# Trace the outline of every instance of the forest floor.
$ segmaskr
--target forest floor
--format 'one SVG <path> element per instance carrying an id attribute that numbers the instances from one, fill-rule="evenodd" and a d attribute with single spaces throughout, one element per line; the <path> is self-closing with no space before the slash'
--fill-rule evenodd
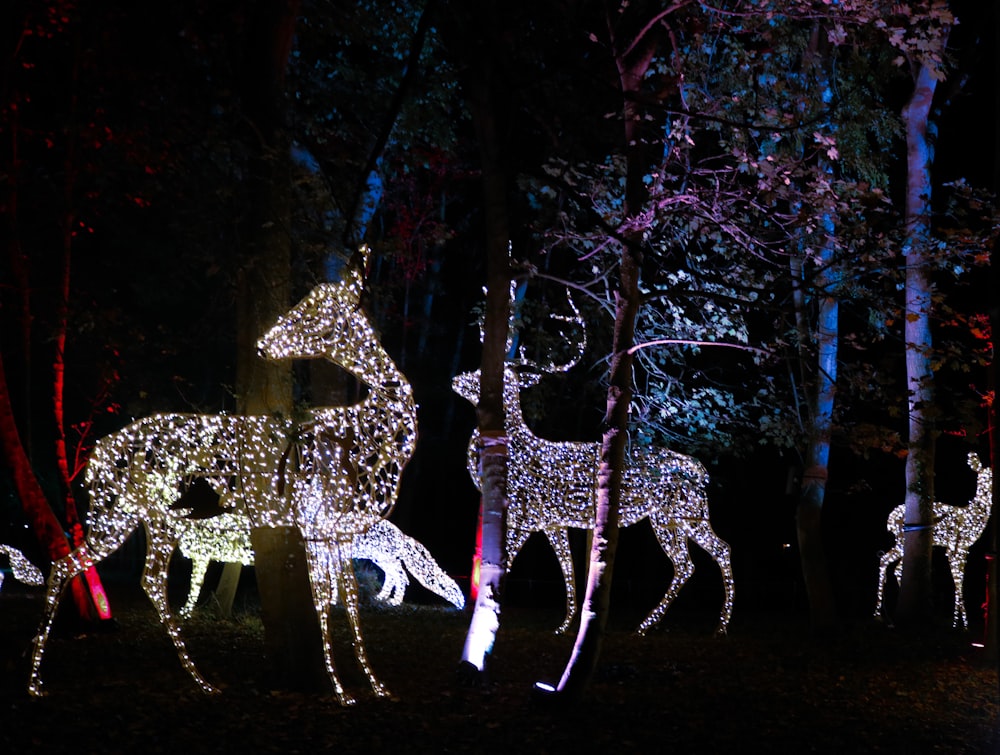
<path id="1" fill-rule="evenodd" d="M 966 632 L 940 630 L 919 638 L 905 637 L 875 621 L 853 626 L 825 641 L 810 637 L 804 617 L 764 613 L 735 616 L 727 637 L 715 638 L 704 616 L 668 615 L 664 627 L 641 639 L 632 632 L 640 616 L 612 616 L 595 678 L 582 702 L 554 710 L 531 694 L 534 681 L 557 679 L 572 648 L 573 636 L 554 635 L 558 612 L 515 606 L 506 607 L 487 682 L 463 687 L 456 674 L 469 614 L 432 605 L 363 610 L 363 627 L 372 665 L 397 699 L 374 699 L 361 683 L 347 645 L 344 616 L 334 611 L 339 669 L 359 700 L 352 708 L 339 707 L 332 695 L 273 691 L 264 684 L 263 629 L 254 612 L 223 621 L 202 610 L 184 628 L 189 648 L 204 676 L 222 688 L 222 695 L 204 696 L 182 670 L 149 602 L 134 588 L 108 587 L 116 615 L 114 627 L 80 636 L 63 628 L 52 635 L 42 668 L 48 695 L 36 700 L 26 694 L 31 640 L 43 606 L 40 593 L 5 589 L 0 601 L 0 753 L 184 753 L 245 750 L 256 753 L 471 753 L 666 752 L 690 754 L 736 752 L 799 753 L 995 753 L 998 710 L 997 665 L 986 663 Z"/>

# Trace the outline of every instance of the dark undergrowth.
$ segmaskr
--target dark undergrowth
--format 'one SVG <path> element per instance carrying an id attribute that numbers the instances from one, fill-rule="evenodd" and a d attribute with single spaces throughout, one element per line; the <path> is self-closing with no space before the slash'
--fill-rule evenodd
<path id="1" fill-rule="evenodd" d="M 997 666 L 986 662 L 966 631 L 940 630 L 915 639 L 874 622 L 856 625 L 826 639 L 811 638 L 802 616 L 737 612 L 727 638 L 715 638 L 704 618 L 671 613 L 662 628 L 641 639 L 632 633 L 639 616 L 612 616 L 598 671 L 583 701 L 554 709 L 532 695 L 533 682 L 556 680 L 571 650 L 573 637 L 554 635 L 558 612 L 510 606 L 505 611 L 488 678 L 477 686 L 462 686 L 456 674 L 468 620 L 466 613 L 430 605 L 364 610 L 363 625 L 372 665 L 397 699 L 376 699 L 366 692 L 350 653 L 344 616 L 334 610 L 338 666 L 359 702 L 342 709 L 331 695 L 271 691 L 264 682 L 263 630 L 252 610 L 223 621 L 202 610 L 184 628 L 191 653 L 203 674 L 223 691 L 206 697 L 183 671 L 151 606 L 134 587 L 111 591 L 115 626 L 80 636 L 63 626 L 52 638 L 42 668 L 48 695 L 37 700 L 26 695 L 31 640 L 42 610 L 40 593 L 5 589 L 0 596 L 0 656 L 2 663 L 0 753 L 186 753 L 244 750 L 257 753 L 393 753 L 740 752 L 795 753 L 994 753 L 997 716 Z"/>

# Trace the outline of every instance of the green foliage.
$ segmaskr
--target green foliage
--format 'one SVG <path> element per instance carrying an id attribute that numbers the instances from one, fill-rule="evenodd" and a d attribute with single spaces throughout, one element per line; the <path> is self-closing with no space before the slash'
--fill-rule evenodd
<path id="1" fill-rule="evenodd" d="M 835 296 L 841 303 L 840 405 L 835 415 L 835 437 L 859 450 L 896 450 L 906 402 L 900 402 L 896 368 L 871 369 L 872 347 L 902 359 L 900 306 L 899 217 L 890 200 L 894 167 L 902 145 L 897 91 L 909 71 L 900 64 L 931 60 L 945 71 L 936 28 L 951 19 L 945 7 L 928 4 L 887 14 L 875 3 L 853 3 L 835 17 L 807 4 L 770 8 L 765 4 L 743 13 L 704 8 L 672 15 L 670 45 L 660 52 L 648 74 L 649 101 L 643 101 L 649 168 L 644 182 L 648 199 L 640 215 L 623 217 L 624 152 L 613 152 L 598 162 L 550 157 L 543 176 L 522 177 L 521 184 L 549 230 L 542 244 L 554 260 L 563 252 L 581 261 L 575 278 L 610 303 L 621 239 L 638 228 L 642 235 L 644 305 L 637 328 L 637 363 L 633 437 L 704 455 L 741 453 L 760 443 L 799 449 L 811 432 L 810 397 L 816 377 L 814 312 L 819 296 Z M 973 254 L 958 252 L 952 236 L 941 234 L 940 259 L 953 272 L 969 270 Z M 966 337 L 964 345 L 942 346 L 940 363 L 971 368 Z M 883 424 L 860 424 L 855 418 L 862 407 L 875 408 Z M 966 197 L 959 203 L 966 207 L 993 207 Z"/>

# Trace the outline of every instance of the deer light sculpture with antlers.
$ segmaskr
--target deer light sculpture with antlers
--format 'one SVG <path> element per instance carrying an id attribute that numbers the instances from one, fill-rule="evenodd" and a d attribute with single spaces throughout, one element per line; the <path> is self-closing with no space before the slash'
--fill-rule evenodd
<path id="1" fill-rule="evenodd" d="M 566 616 L 557 631 L 566 632 L 577 611 L 575 575 L 567 528 L 593 528 L 600 446 L 594 442 L 555 442 L 538 437 L 530 430 L 521 412 L 520 392 L 538 382 L 541 375 L 516 371 L 512 366 L 505 366 L 503 399 L 509 447 L 507 534 L 505 542 L 508 568 L 532 532 L 544 532 L 556 554 L 565 580 Z M 724 593 L 717 632 L 724 635 L 730 620 L 734 596 L 734 588 L 729 545 L 716 534 L 710 525 L 707 495 L 708 474 L 698 460 L 663 448 L 640 447 L 630 450 L 623 476 L 619 520 L 623 528 L 648 518 L 660 545 L 675 568 L 672 580 L 662 600 L 641 623 L 637 631 L 643 635 L 658 622 L 694 571 L 687 540 L 693 540 L 715 560 L 721 571 Z M 475 406 L 479 401 L 479 370 L 454 377 L 452 389 Z M 478 429 L 471 439 L 468 457 L 468 472 L 478 487 Z M 583 353 L 581 347 L 578 356 L 567 364 L 544 366 L 543 371 L 553 373 L 569 371 Z M 575 317 L 555 316 L 583 327 L 583 320 L 570 297 Z"/>
<path id="2" fill-rule="evenodd" d="M 254 527 L 294 526 L 300 530 L 306 547 L 312 595 L 321 630 L 326 669 L 341 705 L 355 702 L 341 683 L 333 663 L 328 611 L 338 592 L 353 633 L 355 656 L 376 696 L 390 694 L 370 668 L 360 629 L 357 585 L 352 566 L 352 542 L 357 535 L 390 513 L 397 495 L 402 469 L 413 453 L 416 439 L 416 406 L 410 385 L 379 342 L 360 302 L 369 249 L 363 246 L 344 270 L 341 282 L 319 284 L 258 341 L 258 350 L 265 359 L 327 358 L 370 387 L 367 396 L 357 404 L 312 409 L 303 423 L 268 416 L 177 414 L 148 416 L 98 441 L 87 470 L 91 500 L 90 525 L 85 544 L 54 564 L 49 578 L 45 613 L 34 645 L 29 692 L 42 694 L 40 666 L 60 598 L 70 578 L 116 551 L 139 525 L 145 526 L 148 549 L 141 583 L 167 629 L 182 665 L 205 692 L 217 690 L 200 675 L 187 651 L 179 625 L 166 600 L 167 566 L 183 526 L 177 523 L 185 510 L 175 508 L 186 485 L 195 480 L 207 481 L 214 490 L 221 491 L 220 512 L 236 512 Z"/>
<path id="3" fill-rule="evenodd" d="M 953 626 L 968 626 L 963 594 L 965 569 L 969 549 L 982 535 L 989 519 L 992 502 L 992 469 L 983 465 L 975 453 L 968 453 L 968 465 L 977 473 L 977 484 L 974 497 L 967 506 L 953 506 L 939 502 L 933 502 L 933 546 L 945 548 L 954 585 Z M 895 564 L 893 572 L 898 584 L 902 577 L 903 535 L 905 528 L 905 505 L 901 504 L 892 510 L 887 519 L 887 528 L 895 538 L 894 547 L 881 556 L 875 616 L 882 617 L 885 587 L 889 567 Z"/>

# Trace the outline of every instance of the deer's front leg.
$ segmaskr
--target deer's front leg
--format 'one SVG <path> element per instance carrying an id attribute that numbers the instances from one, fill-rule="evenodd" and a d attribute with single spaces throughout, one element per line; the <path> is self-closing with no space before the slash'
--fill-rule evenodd
<path id="1" fill-rule="evenodd" d="M 167 595 L 167 573 L 170 557 L 177 543 L 175 539 L 168 536 L 166 526 L 158 526 L 154 523 L 147 523 L 147 555 L 142 580 L 144 590 L 156 609 L 161 622 L 166 628 L 182 665 L 202 690 L 212 695 L 220 691 L 201 676 L 189 654 L 181 634 L 180 626 L 170 610 Z"/>
<path id="2" fill-rule="evenodd" d="M 45 604 L 45 612 L 34 641 L 28 691 L 31 696 L 39 697 L 44 694 L 44 688 L 40 673 L 40 668 L 45 648 L 61 599 L 70 580 L 91 566 L 93 562 L 85 544 L 63 558 L 53 563 L 48 580 Z"/>
<path id="3" fill-rule="evenodd" d="M 576 586 L 574 566 L 567 528 L 559 527 L 560 528 L 547 529 L 545 533 L 555 552 L 560 565 L 564 580 L 566 600 L 566 615 L 561 625 L 557 628 L 556 633 L 565 633 L 569 628 L 577 612 L 576 597 Z"/>

